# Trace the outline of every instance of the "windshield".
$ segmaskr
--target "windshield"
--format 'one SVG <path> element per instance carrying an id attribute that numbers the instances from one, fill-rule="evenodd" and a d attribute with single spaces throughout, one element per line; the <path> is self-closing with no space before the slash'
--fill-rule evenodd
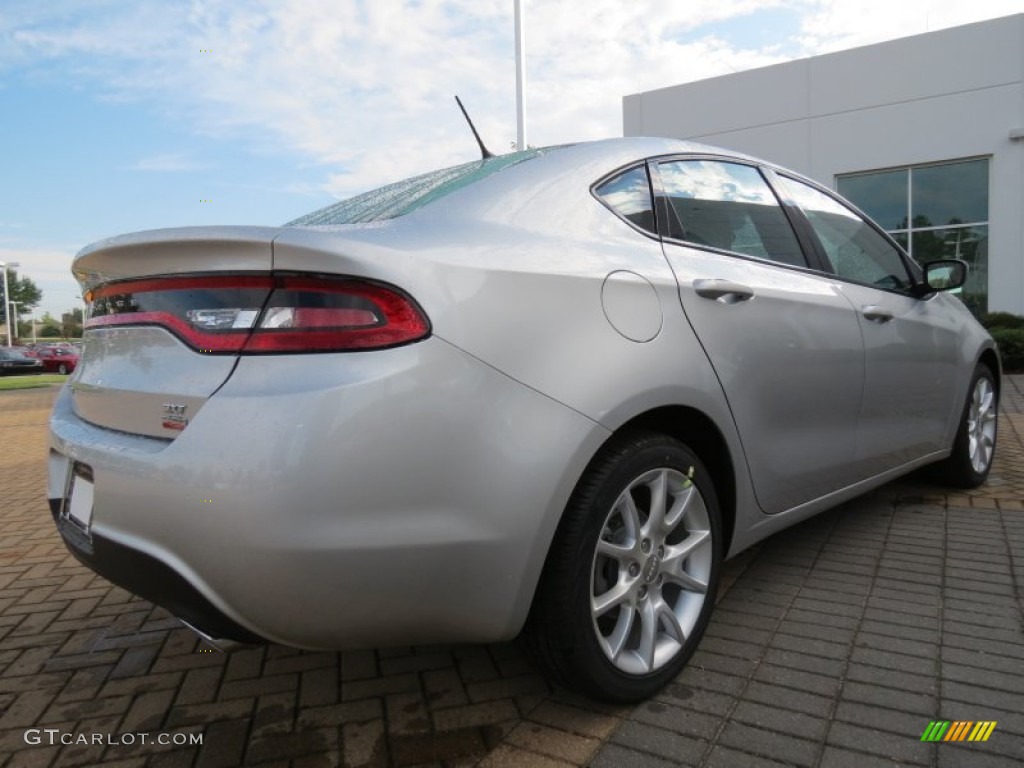
<path id="1" fill-rule="evenodd" d="M 528 150 L 479 160 L 448 168 L 434 171 L 378 188 L 320 209 L 289 222 L 284 226 L 334 225 L 377 222 L 404 215 L 512 165 L 531 159 L 554 148 Z"/>

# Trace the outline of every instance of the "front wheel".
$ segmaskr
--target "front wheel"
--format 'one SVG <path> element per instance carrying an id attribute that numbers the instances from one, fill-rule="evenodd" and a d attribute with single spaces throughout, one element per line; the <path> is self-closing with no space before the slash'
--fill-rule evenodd
<path id="1" fill-rule="evenodd" d="M 699 643 L 713 608 L 722 554 L 720 512 L 711 478 L 697 457 L 681 442 L 660 434 L 644 433 L 613 442 L 592 461 L 572 497 L 552 545 L 524 636 L 530 654 L 556 679 L 591 696 L 622 704 L 650 697 L 678 674 Z"/>
<path id="2" fill-rule="evenodd" d="M 940 482 L 958 488 L 973 488 L 982 484 L 988 476 L 993 461 L 997 434 L 998 408 L 998 396 L 994 375 L 987 365 L 978 363 L 971 381 L 969 392 L 951 454 L 948 458 L 936 465 L 933 474 Z"/>
<path id="3" fill-rule="evenodd" d="M 58 373 L 61 375 L 67 375 L 68 371 L 68 368 L 66 364 L 62 363 L 61 363 L 58 368 Z"/>

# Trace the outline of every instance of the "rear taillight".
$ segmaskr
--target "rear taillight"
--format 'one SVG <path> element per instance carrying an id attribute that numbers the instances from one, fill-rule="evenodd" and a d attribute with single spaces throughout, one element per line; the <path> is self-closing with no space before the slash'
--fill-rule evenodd
<path id="1" fill-rule="evenodd" d="M 360 279 L 307 275 L 268 275 L 210 276 L 156 278 L 120 282 L 103 286 L 86 294 L 90 307 L 85 329 L 119 326 L 156 325 L 168 329 L 193 348 L 204 353 L 299 353 L 380 349 L 418 341 L 429 334 L 429 324 L 424 314 L 410 298 L 396 288 Z"/>

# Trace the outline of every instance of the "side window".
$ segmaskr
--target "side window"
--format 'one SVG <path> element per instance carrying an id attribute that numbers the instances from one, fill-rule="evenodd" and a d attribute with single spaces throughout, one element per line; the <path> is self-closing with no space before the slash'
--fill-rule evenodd
<path id="1" fill-rule="evenodd" d="M 603 183 L 594 190 L 599 199 L 619 215 L 646 231 L 656 235 L 656 229 L 649 183 L 645 165 L 628 170 Z"/>
<path id="2" fill-rule="evenodd" d="M 669 223 L 669 236 L 675 239 L 802 267 L 807 264 L 791 226 L 773 192 L 756 167 L 710 160 L 684 160 L 661 163 L 659 169 L 665 194 L 677 220 Z"/>
<path id="3" fill-rule="evenodd" d="M 874 228 L 855 213 L 837 200 L 801 182 L 780 175 L 780 181 L 786 193 L 803 211 L 815 232 L 836 275 L 840 277 L 890 290 L 901 290 L 910 286 L 912 281 L 905 262 L 898 250 Z"/>

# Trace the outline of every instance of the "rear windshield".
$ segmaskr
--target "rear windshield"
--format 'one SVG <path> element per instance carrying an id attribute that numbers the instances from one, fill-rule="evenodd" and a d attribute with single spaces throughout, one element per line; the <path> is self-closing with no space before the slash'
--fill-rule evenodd
<path id="1" fill-rule="evenodd" d="M 428 173 L 381 187 L 320 209 L 289 222 L 284 226 L 336 225 L 375 222 L 394 218 L 404 215 L 512 165 L 531 159 L 554 148 L 528 150 L 484 159 Z"/>

